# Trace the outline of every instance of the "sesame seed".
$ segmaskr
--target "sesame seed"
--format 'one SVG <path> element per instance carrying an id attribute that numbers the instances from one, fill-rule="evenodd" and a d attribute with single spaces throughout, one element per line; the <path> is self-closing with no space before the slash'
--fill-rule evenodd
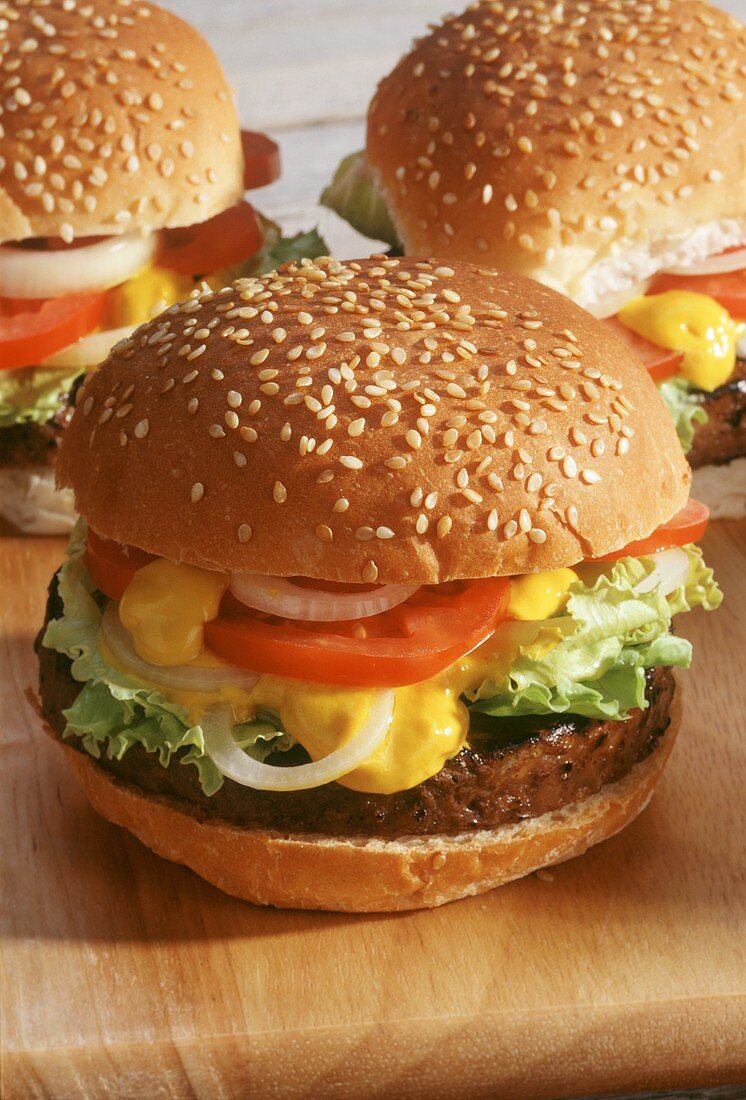
<path id="1" fill-rule="evenodd" d="M 191 488 L 190 497 L 192 503 L 198 503 L 204 497 L 205 489 L 203 484 L 199 482 L 195 482 Z"/>
<path id="2" fill-rule="evenodd" d="M 372 560 L 368 560 L 362 570 L 362 578 L 365 583 L 374 583 L 377 581 L 379 572 L 376 563 Z"/>

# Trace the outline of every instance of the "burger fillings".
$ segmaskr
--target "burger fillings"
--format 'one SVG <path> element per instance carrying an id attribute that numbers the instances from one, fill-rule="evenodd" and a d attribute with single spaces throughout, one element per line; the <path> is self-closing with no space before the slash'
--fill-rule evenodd
<path id="1" fill-rule="evenodd" d="M 490 263 L 536 277 L 609 321 L 647 365 L 674 420 L 681 441 L 715 515 L 738 517 L 746 508 L 746 176 L 742 170 L 746 151 L 746 27 L 703 0 L 622 1 L 614 10 L 573 0 L 549 11 L 543 2 L 523 4 L 518 12 L 495 0 L 450 16 L 421 39 L 381 83 L 369 108 L 366 150 L 345 159 L 322 200 L 369 237 L 385 240 L 403 252 Z"/>
<path id="2" fill-rule="evenodd" d="M 358 262 L 305 261 L 173 307 L 124 343 L 86 383 L 62 446 L 58 471 L 83 516 L 51 594 L 40 653 L 42 708 L 100 812 L 232 893 L 271 904 L 350 909 L 393 909 L 438 904 L 576 854 L 629 821 L 647 802 L 675 734 L 678 706 L 669 668 L 689 664 L 690 645 L 669 632 L 673 615 L 697 605 L 715 607 L 721 598 L 695 544 L 706 524 L 706 509 L 687 500 L 690 474 L 649 376 L 603 325 L 554 292 L 523 278 L 455 264 L 377 257 Z"/>

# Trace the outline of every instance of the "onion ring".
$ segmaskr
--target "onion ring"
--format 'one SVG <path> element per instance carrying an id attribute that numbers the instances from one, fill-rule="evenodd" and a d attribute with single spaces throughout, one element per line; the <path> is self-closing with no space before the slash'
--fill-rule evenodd
<path id="1" fill-rule="evenodd" d="M 109 603 L 102 618 L 102 637 L 117 662 L 127 672 L 137 677 L 141 677 L 156 686 L 168 689 L 202 692 L 215 692 L 225 685 L 250 691 L 259 679 L 259 675 L 226 664 L 221 667 L 205 667 L 185 665 L 166 668 L 154 665 L 142 659 L 134 650 L 130 634 L 120 621 L 117 604 Z"/>
<path id="2" fill-rule="evenodd" d="M 654 570 L 634 587 L 637 594 L 644 594 L 658 588 L 660 595 L 667 596 L 686 584 L 689 568 L 689 562 L 686 554 L 681 548 L 670 548 L 647 556 L 651 557 L 654 563 Z"/>
<path id="3" fill-rule="evenodd" d="M 70 249 L 53 249 L 37 250 L 8 245 L 0 245 L 0 296 L 18 299 L 47 299 L 108 288 L 126 281 L 152 261 L 158 245 L 158 234 L 145 235 L 135 234 L 107 237 L 93 244 Z"/>
<path id="4" fill-rule="evenodd" d="M 746 246 L 694 261 L 687 265 L 675 266 L 665 269 L 663 273 L 680 276 L 693 276 L 730 273 L 734 271 L 738 271 L 746 268 Z"/>
<path id="5" fill-rule="evenodd" d="M 200 724 L 202 728 L 206 752 L 222 775 L 244 786 L 259 790 L 292 791 L 313 788 L 333 781 L 350 772 L 370 757 L 386 736 L 394 705 L 394 692 L 389 689 L 376 692 L 368 718 L 360 730 L 348 743 L 317 761 L 292 767 L 277 767 L 256 761 L 236 744 L 232 730 L 232 715 L 229 707 L 211 708 L 203 715 Z"/>
<path id="6" fill-rule="evenodd" d="M 386 585 L 369 592 L 359 594 L 326 592 L 301 587 L 284 578 L 258 574 L 232 574 L 230 582 L 230 591 L 239 601 L 254 609 L 283 618 L 314 622 L 327 622 L 369 618 L 388 610 L 404 602 L 418 589 L 418 585 Z"/>

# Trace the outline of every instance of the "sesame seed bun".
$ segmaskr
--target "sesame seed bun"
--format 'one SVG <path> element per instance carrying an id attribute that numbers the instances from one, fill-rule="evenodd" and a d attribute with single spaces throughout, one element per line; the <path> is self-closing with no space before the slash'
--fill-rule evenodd
<path id="1" fill-rule="evenodd" d="M 220 569 L 371 583 L 426 583 L 551 569 L 608 553 L 648 534 L 684 506 L 691 477 L 671 421 L 646 371 L 605 326 L 555 292 L 520 276 L 437 262 L 375 257 L 361 261 L 307 260 L 173 307 L 116 347 L 104 365 L 87 379 L 58 455 L 58 484 L 73 488 L 77 509 L 99 534 L 168 558 Z"/>
<path id="2" fill-rule="evenodd" d="M 0 243 L 36 237 L 85 237 L 192 224 L 206 220 L 236 202 L 243 194 L 243 162 L 238 121 L 231 93 L 219 63 L 202 36 L 176 16 L 144 0 L 97 0 L 96 5 L 63 5 L 53 0 L 38 0 L 32 5 L 16 0 L 2 11 L 7 23 L 0 40 L 0 69 L 4 90 L 0 113 Z"/>
<path id="3" fill-rule="evenodd" d="M 622 778 L 581 801 L 526 821 L 503 825 L 495 829 L 452 836 L 421 836 L 390 839 L 281 834 L 245 828 L 183 812 L 177 801 L 166 796 L 148 795 L 102 770 L 89 756 L 63 744 L 63 749 L 90 802 L 105 819 L 126 828 L 160 856 L 184 864 L 225 892 L 255 903 L 280 907 L 358 912 L 397 911 L 428 908 L 484 892 L 540 869 L 574 858 L 620 831 L 645 809 L 661 776 L 681 724 L 681 705 L 676 695 L 671 707 L 669 727 L 653 752 Z"/>
<path id="4" fill-rule="evenodd" d="M 490 263 L 538 278 L 587 305 L 676 261 L 682 235 L 696 234 L 692 259 L 746 240 L 746 26 L 703 0 L 621 0 L 613 5 L 572 0 L 556 5 L 534 0 L 515 6 L 495 0 L 472 5 L 422 38 L 381 83 L 369 109 L 366 155 L 407 253 Z"/>

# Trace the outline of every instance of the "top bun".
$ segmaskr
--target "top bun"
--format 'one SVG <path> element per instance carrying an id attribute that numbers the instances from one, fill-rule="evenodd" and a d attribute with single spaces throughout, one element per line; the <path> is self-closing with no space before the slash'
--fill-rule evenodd
<path id="1" fill-rule="evenodd" d="M 221 569 L 357 582 L 431 582 L 550 569 L 607 553 L 647 535 L 686 504 L 690 475 L 672 423 L 647 372 L 604 325 L 550 289 L 518 276 L 471 267 L 380 256 L 358 261 L 306 260 L 173 307 L 118 345 L 103 366 L 87 379 L 58 455 L 58 482 L 74 489 L 77 508 L 97 533 L 174 560 Z"/>
<path id="2" fill-rule="evenodd" d="M 0 12 L 0 74 L 3 90 L 0 114 L 0 243 L 36 237 L 86 237 L 193 224 L 205 220 L 234 204 L 243 194 L 243 163 L 239 126 L 232 95 L 216 57 L 199 33 L 174 15 L 144 0 L 99 0 L 90 4 L 42 0 L 11 0 Z"/>
<path id="3" fill-rule="evenodd" d="M 682 236 L 699 230 L 690 260 L 746 240 L 746 26 L 702 0 L 620 0 L 609 2 L 525 0 L 476 3 L 420 39 L 378 88 L 368 115 L 367 158 L 407 252 L 489 263 L 534 276 L 586 305 L 683 258 L 677 251 Z"/>

